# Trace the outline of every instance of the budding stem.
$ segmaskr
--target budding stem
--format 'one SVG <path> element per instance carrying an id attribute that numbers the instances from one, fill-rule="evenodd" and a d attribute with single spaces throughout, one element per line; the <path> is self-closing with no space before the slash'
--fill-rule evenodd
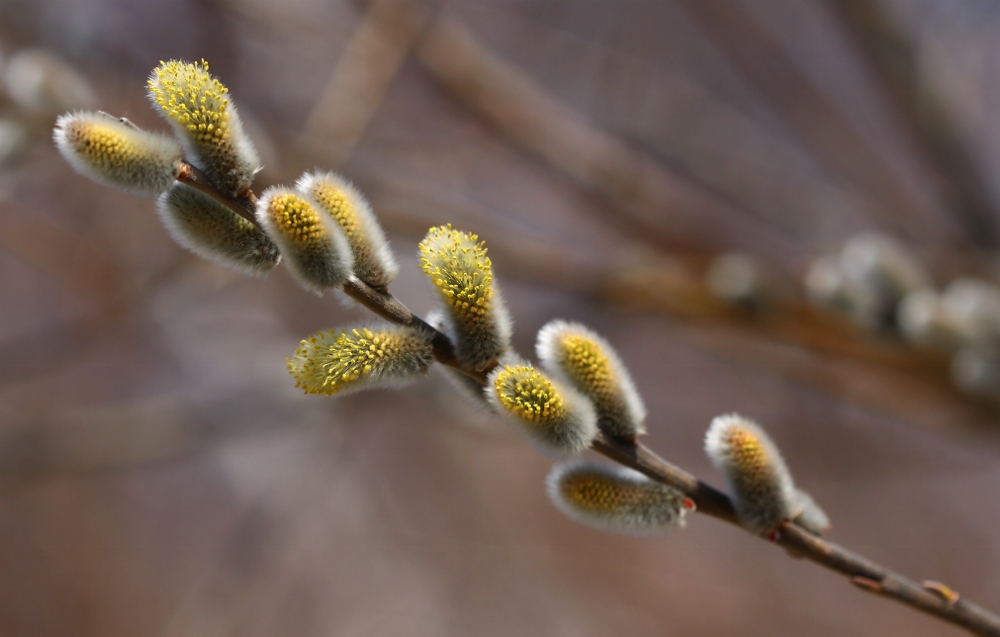
<path id="1" fill-rule="evenodd" d="M 846 576 L 856 585 L 861 581 L 875 582 L 877 593 L 966 629 L 975 634 L 1000 637 L 1000 617 L 964 598 L 946 600 L 921 585 L 841 546 L 819 537 L 793 524 L 784 524 L 774 540 L 776 544 L 815 563 Z M 657 481 L 676 488 L 695 503 L 698 511 L 745 529 L 737 517 L 733 503 L 728 496 L 661 458 L 642 444 L 612 439 L 599 433 L 590 448 L 618 463 L 636 470 Z M 453 346 L 448 337 L 414 314 L 387 291 L 375 289 L 352 275 L 342 286 L 343 291 L 375 314 L 393 323 L 425 329 L 432 333 L 435 358 L 439 363 L 452 367 L 485 385 L 487 376 L 496 366 L 495 362 L 480 371 L 469 371 L 456 360 Z M 236 198 L 222 194 L 203 173 L 184 161 L 178 180 L 209 195 L 255 225 L 256 197 L 251 192 Z"/>

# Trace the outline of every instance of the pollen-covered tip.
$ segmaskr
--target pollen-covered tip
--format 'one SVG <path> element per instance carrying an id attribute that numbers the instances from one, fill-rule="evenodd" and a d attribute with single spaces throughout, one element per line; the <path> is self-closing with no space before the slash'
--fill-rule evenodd
<path id="1" fill-rule="evenodd" d="M 496 412 L 518 425 L 531 441 L 544 451 L 561 456 L 576 454 L 588 448 L 598 433 L 596 413 L 589 400 L 571 388 L 550 380 L 528 365 L 504 365 L 496 368 L 488 377 L 484 392 Z"/>
<path id="2" fill-rule="evenodd" d="M 446 313 L 445 319 L 454 342 L 456 356 L 461 363 L 476 371 L 484 369 L 503 355 L 509 348 L 511 333 L 511 321 L 501 296 L 493 281 L 492 267 L 484 242 L 479 241 L 477 235 L 457 230 L 448 225 L 432 228 L 418 248 L 422 271 L 429 276 L 445 305 Z"/>
<path id="3" fill-rule="evenodd" d="M 378 326 L 330 330 L 319 332 L 302 341 L 292 357 L 287 360 L 288 369 L 296 381 L 296 386 L 308 394 L 324 394 L 349 393 L 379 387 L 395 387 L 404 385 L 424 375 L 434 360 L 430 334 L 422 329 L 387 324 Z"/>
<path id="4" fill-rule="evenodd" d="M 170 123 L 183 142 L 189 160 L 205 173 L 216 186 L 232 196 L 243 196 L 249 188 L 254 175 L 261 167 L 258 154 L 243 128 L 242 123 L 225 86 L 209 73 L 208 64 L 203 60 L 199 63 L 171 60 L 163 62 L 153 70 L 147 82 L 149 97 L 154 106 Z"/>
<path id="5" fill-rule="evenodd" d="M 279 247 L 285 262 L 296 279 L 306 288 L 320 294 L 327 288 L 337 287 L 344 283 L 351 273 L 352 259 L 350 247 L 344 234 L 328 215 L 320 212 L 312 199 L 284 187 L 272 187 L 265 191 L 259 201 L 256 214 L 259 224 Z"/>
<path id="6" fill-rule="evenodd" d="M 177 183 L 157 199 L 157 210 L 161 220 L 174 240 L 197 255 L 223 266 L 251 275 L 263 275 L 275 267 L 281 258 L 277 245 L 260 229 L 212 198 L 182 183 Z"/>
<path id="7" fill-rule="evenodd" d="M 296 185 L 297 189 L 313 199 L 321 209 L 331 216 L 346 236 L 354 258 L 354 275 L 372 287 L 383 288 L 395 278 L 399 268 L 391 251 L 383 231 L 366 199 L 349 181 L 332 172 L 311 172 L 302 176 Z"/>
<path id="8" fill-rule="evenodd" d="M 182 166 L 182 150 L 180 145 L 171 137 L 142 130 L 126 122 L 101 113 L 88 112 L 62 114 L 57 120 L 53 135 L 56 146 L 65 159 L 80 173 L 99 182 L 138 194 L 155 195 L 166 191 L 174 181 Z"/>
<path id="9" fill-rule="evenodd" d="M 556 507 L 566 515 L 583 524 L 604 531 L 646 536 L 661 535 L 684 527 L 686 514 L 692 507 L 689 500 L 677 489 L 651 480 L 642 474 L 628 468 L 601 464 L 586 460 L 576 460 L 556 465 L 547 478 L 548 495 Z"/>
<path id="10" fill-rule="evenodd" d="M 644 422 L 646 410 L 627 370 L 612 347 L 600 336 L 582 325 L 554 319 L 539 331 L 536 346 L 536 352 L 545 370 L 550 374 L 575 388 L 592 401 L 597 414 L 599 427 L 608 434 L 619 439 L 632 440 L 645 432 Z"/>
<path id="11" fill-rule="evenodd" d="M 759 425 L 734 413 L 714 418 L 708 430 L 705 441 L 706 451 L 712 462 L 726 476 L 738 516 L 748 529 L 763 534 L 773 530 L 784 521 L 792 519 L 795 508 L 795 489 L 791 475 L 777 448 Z"/>

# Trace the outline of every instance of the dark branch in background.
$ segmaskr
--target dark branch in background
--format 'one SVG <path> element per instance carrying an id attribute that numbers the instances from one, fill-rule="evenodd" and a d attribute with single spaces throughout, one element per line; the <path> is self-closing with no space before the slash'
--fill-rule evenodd
<path id="1" fill-rule="evenodd" d="M 921 77 L 915 45 L 900 30 L 878 0 L 839 0 L 831 3 L 868 58 L 873 68 L 888 89 L 889 95 L 917 142 L 923 146 L 926 156 L 943 179 L 942 187 L 944 199 L 949 208 L 963 223 L 966 239 L 978 247 L 994 249 L 998 246 L 997 223 L 994 206 L 982 173 L 943 101 Z"/>
<path id="2" fill-rule="evenodd" d="M 851 582 L 867 591 L 889 598 L 967 629 L 975 634 L 1000 637 L 1000 617 L 985 609 L 954 595 L 944 595 L 940 592 L 952 590 L 938 583 L 919 584 L 864 557 L 814 535 L 795 525 L 789 523 L 780 527 L 773 541 L 791 552 L 851 578 Z M 599 434 L 591 446 L 593 450 L 618 463 L 636 470 L 652 479 L 680 490 L 696 504 L 698 511 L 744 528 L 736 516 L 733 504 L 728 496 L 664 460 L 640 443 L 620 442 Z M 388 292 L 376 290 L 353 276 L 343 286 L 343 291 L 375 314 L 393 323 L 422 328 L 434 333 L 435 355 L 439 362 L 459 370 L 484 384 L 489 370 L 470 372 L 457 363 L 449 339 L 413 313 Z M 198 188 L 211 195 L 245 218 L 246 201 L 229 199 L 217 191 L 196 171 L 192 171 Z"/>

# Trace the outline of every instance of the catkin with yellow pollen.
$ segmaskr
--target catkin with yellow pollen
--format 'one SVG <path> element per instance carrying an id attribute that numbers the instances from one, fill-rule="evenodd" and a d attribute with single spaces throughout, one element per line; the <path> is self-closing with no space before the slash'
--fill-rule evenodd
<path id="1" fill-rule="evenodd" d="M 276 244 L 259 228 L 214 199 L 182 183 L 177 183 L 167 192 L 162 194 L 157 200 L 157 212 L 172 238 L 180 244 L 200 256 L 223 266 L 252 275 L 263 275 L 275 267 L 280 260 L 280 253 Z"/>
<path id="2" fill-rule="evenodd" d="M 280 248 L 284 261 L 292 273 L 305 288 L 321 294 L 325 289 L 341 286 L 351 274 L 352 258 L 350 247 L 344 234 L 328 215 L 320 212 L 316 203 L 302 194 L 283 187 L 272 187 L 265 191 L 259 201 L 256 214 L 257 221 L 268 235 Z"/>
<path id="3" fill-rule="evenodd" d="M 591 330 L 579 324 L 558 320 L 554 320 L 545 325 L 539 332 L 536 344 L 536 352 L 543 366 L 548 373 L 569 384 L 589 398 L 594 404 L 601 430 L 616 438 L 634 441 L 638 435 L 645 433 L 644 420 L 647 412 L 627 370 L 610 344 Z"/>
<path id="4" fill-rule="evenodd" d="M 763 534 L 774 530 L 783 522 L 792 518 L 795 512 L 795 489 L 792 477 L 776 446 L 759 425 L 734 413 L 714 418 L 706 435 L 705 444 L 706 451 L 714 465 L 723 472 L 728 482 L 738 516 L 748 529 Z"/>
<path id="5" fill-rule="evenodd" d="M 421 267 L 431 280 L 444 304 L 445 313 L 443 330 L 453 341 L 457 360 L 472 370 L 482 370 L 500 358 L 510 348 L 511 322 L 502 298 L 493 281 L 492 263 L 488 256 L 484 242 L 479 241 L 477 235 L 457 230 L 448 225 L 432 228 L 419 247 Z"/>
<path id="6" fill-rule="evenodd" d="M 578 453 L 588 448 L 597 434 L 596 416 L 592 405 L 586 398 L 571 388 L 547 378 L 530 366 L 524 365 L 504 365 L 498 367 L 489 374 L 484 392 L 497 413 L 514 423 L 542 450 L 558 455 L 568 455 Z"/>
<path id="7" fill-rule="evenodd" d="M 402 326 L 387 325 L 383 326 L 321 331 L 300 342 L 294 355 L 287 360 L 288 369 L 296 381 L 296 385 L 308 394 L 323 394 L 348 393 L 378 387 L 391 387 L 400 386 L 424 375 L 434 359 L 431 339 L 428 331 Z"/>
<path id="8" fill-rule="evenodd" d="M 684 527 L 686 513 L 694 508 L 693 502 L 677 489 L 651 480 L 642 474 L 624 467 L 606 465 L 582 459 L 556 465 L 547 478 L 547 494 L 558 509 L 580 523 L 605 531 L 638 535 L 660 535 Z"/>
<path id="9" fill-rule="evenodd" d="M 259 156 L 243 129 L 242 123 L 225 86 L 209 73 L 208 64 L 203 60 L 199 63 L 171 60 L 161 63 L 151 74 L 147 82 L 149 97 L 154 106 L 170 123 L 183 142 L 189 160 L 205 173 L 218 188 L 230 196 L 243 196 L 249 188 L 254 175 L 261 167 Z"/>
<path id="10" fill-rule="evenodd" d="M 312 198 L 320 208 L 331 216 L 345 234 L 352 251 L 354 262 L 353 268 L 355 276 L 374 288 L 384 288 L 395 278 L 399 269 L 382 229 L 364 196 L 347 180 L 334 173 L 318 171 L 304 174 L 296 184 L 296 189 Z"/>
<path id="11" fill-rule="evenodd" d="M 59 116 L 53 134 L 56 146 L 65 159 L 80 173 L 99 182 L 139 194 L 154 195 L 165 192 L 173 183 L 182 166 L 182 149 L 179 143 L 171 137 L 142 130 L 126 122 L 101 113 L 77 112 Z"/>

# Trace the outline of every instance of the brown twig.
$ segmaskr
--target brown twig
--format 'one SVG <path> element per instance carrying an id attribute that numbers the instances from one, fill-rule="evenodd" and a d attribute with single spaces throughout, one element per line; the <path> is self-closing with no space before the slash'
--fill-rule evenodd
<path id="1" fill-rule="evenodd" d="M 853 584 L 964 628 L 975 634 L 1000 637 L 1000 616 L 957 596 L 944 596 L 935 590 L 896 573 L 867 558 L 814 535 L 791 523 L 779 527 L 772 540 L 790 552 L 848 577 Z M 599 434 L 592 444 L 592 449 L 618 463 L 636 470 L 655 480 L 678 489 L 694 502 L 698 511 L 744 528 L 736 515 L 734 505 L 728 496 L 663 459 L 640 443 L 624 442 Z M 449 339 L 411 311 L 387 291 L 377 290 L 353 276 L 341 287 L 346 294 L 377 315 L 396 324 L 419 327 L 433 333 L 436 360 L 456 369 L 484 384 L 490 368 L 472 373 L 457 362 Z M 246 218 L 246 203 L 254 197 L 251 192 L 242 200 L 232 199 L 219 192 L 199 171 L 190 166 L 191 171 L 184 171 L 186 180 Z M 951 589 L 939 583 L 936 588 Z"/>
<path id="2" fill-rule="evenodd" d="M 1000 617 L 981 607 L 958 597 L 946 598 L 924 586 L 852 551 L 814 535 L 795 525 L 789 523 L 782 526 L 774 539 L 775 543 L 795 554 L 851 578 L 853 582 L 864 581 L 874 583 L 868 590 L 965 628 L 975 634 L 1000 637 Z M 599 434 L 592 444 L 593 450 L 621 464 L 637 470 L 655 480 L 674 487 L 681 491 L 695 503 L 698 511 L 744 528 L 737 517 L 733 504 L 728 496 L 661 458 L 642 444 L 624 442 Z M 401 313 L 402 305 L 388 293 L 363 293 L 364 283 L 354 279 L 349 284 L 351 296 L 382 317 L 392 321 L 394 316 L 403 318 L 409 326 L 418 323 L 428 325 L 408 311 Z M 466 372 L 449 354 L 446 364 L 467 373 L 481 382 L 485 381 L 485 372 L 478 374 Z"/>
<path id="3" fill-rule="evenodd" d="M 204 173 L 196 167 L 188 162 L 184 161 L 178 174 L 175 179 L 211 197 L 221 203 L 246 220 L 255 225 L 257 224 L 255 212 L 257 203 L 257 199 L 252 190 L 248 190 L 244 195 L 234 198 L 228 197 L 216 188 Z"/>

